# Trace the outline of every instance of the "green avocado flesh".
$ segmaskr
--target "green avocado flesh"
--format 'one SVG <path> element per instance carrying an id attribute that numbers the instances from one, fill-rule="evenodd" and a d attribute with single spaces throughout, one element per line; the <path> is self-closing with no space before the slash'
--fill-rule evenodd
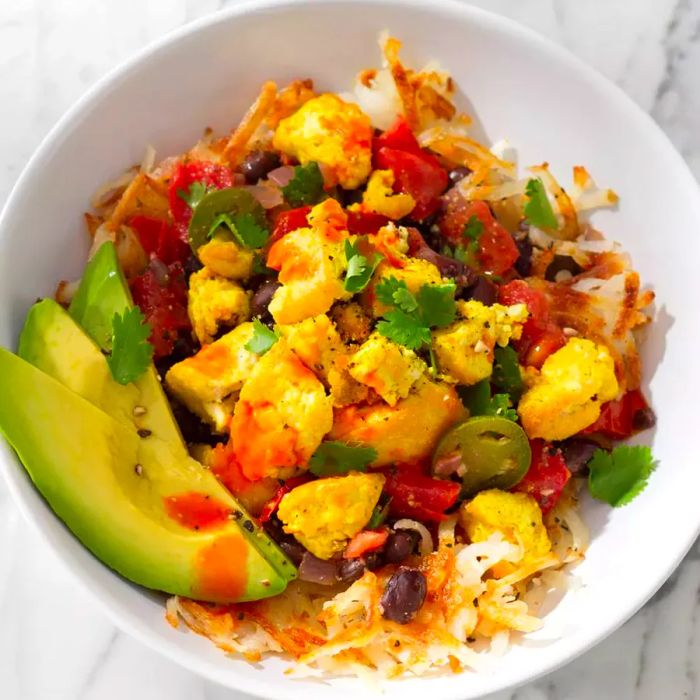
<path id="1" fill-rule="evenodd" d="M 189 457 L 155 371 L 124 387 L 113 380 L 103 352 L 63 308 L 49 299 L 32 307 L 21 336 L 18 357 L 0 347 L 0 392 L 13 400 L 0 403 L 0 429 L 19 456 L 35 484 L 59 517 L 98 558 L 127 578 L 149 588 L 217 603 L 259 599 L 280 593 L 297 574 L 292 564 L 210 472 Z M 221 507 L 224 516 L 197 530 L 168 513 L 165 499 L 193 495 Z M 112 316 L 119 303 L 132 305 L 121 274 L 114 277 L 122 288 L 121 295 L 88 269 L 97 262 L 102 266 L 108 256 L 98 254 L 89 264 L 83 284 L 99 283 L 104 294 L 85 294 Z M 84 315 L 96 330 L 106 327 L 92 306 Z"/>

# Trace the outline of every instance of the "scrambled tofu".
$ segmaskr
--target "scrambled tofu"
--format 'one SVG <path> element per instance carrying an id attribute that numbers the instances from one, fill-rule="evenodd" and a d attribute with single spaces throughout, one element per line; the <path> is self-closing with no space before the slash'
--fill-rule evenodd
<path id="1" fill-rule="evenodd" d="M 367 388 L 355 380 L 348 372 L 349 354 L 334 325 L 327 315 L 323 314 L 295 324 L 278 326 L 278 331 L 300 360 L 320 378 L 329 389 L 334 406 L 341 406 L 363 401 L 368 393 Z"/>
<path id="2" fill-rule="evenodd" d="M 234 412 L 230 432 L 235 456 L 246 478 L 256 480 L 269 476 L 278 476 L 288 473 L 293 468 L 303 468 L 333 424 L 332 400 L 327 395 L 323 385 L 288 346 L 282 338 L 256 363 L 242 387 Z"/>
<path id="3" fill-rule="evenodd" d="M 396 226 L 393 222 L 389 222 L 388 224 L 380 228 L 378 232 L 372 237 L 371 241 L 374 248 L 385 257 L 388 266 L 396 268 L 403 268 L 410 260 L 407 254 L 409 250 L 409 242 L 408 244 L 409 233 L 406 227 L 400 226 Z"/>
<path id="4" fill-rule="evenodd" d="M 356 302 L 340 304 L 335 305 L 331 311 L 331 316 L 343 341 L 350 343 L 362 343 L 368 338 L 371 332 L 372 324 L 372 320 L 365 312 L 360 304 Z"/>
<path id="5" fill-rule="evenodd" d="M 352 189 L 359 187 L 368 178 L 371 168 L 371 151 L 372 129 L 369 119 L 357 105 L 345 102 L 334 94 L 323 94 L 308 101 L 291 116 L 279 122 L 273 138 L 273 147 L 298 160 L 302 165 L 313 160 L 329 167 L 342 187 Z"/>
<path id="6" fill-rule="evenodd" d="M 463 318 L 444 329 L 433 331 L 433 345 L 440 369 L 459 383 L 465 385 L 472 385 L 492 375 L 495 345 L 506 346 L 511 338 L 518 339 L 522 332 L 522 324 L 526 321 L 528 314 L 525 304 L 518 304 L 508 307 L 497 304 L 487 306 L 477 301 L 457 301 L 458 311 Z"/>
<path id="7" fill-rule="evenodd" d="M 562 440 L 571 436 L 595 422 L 599 418 L 601 404 L 616 398 L 619 389 L 612 356 L 606 347 L 583 338 L 571 338 L 565 346 L 548 357 L 530 387 L 523 395 L 518 406 L 518 411 L 523 427 L 530 438 L 543 438 L 547 440 Z"/>
<path id="8" fill-rule="evenodd" d="M 206 267 L 190 276 L 188 299 L 188 313 L 195 334 L 201 344 L 205 345 L 212 342 L 220 327 L 234 327 L 250 319 L 250 303 L 248 293 L 239 285 L 223 277 L 218 276 Z"/>
<path id="9" fill-rule="evenodd" d="M 460 519 L 467 534 L 472 542 L 479 542 L 487 539 L 499 530 L 506 539 L 522 546 L 524 551 L 524 558 L 531 560 L 546 556 L 551 550 L 551 543 L 542 519 L 542 513 L 535 499 L 525 493 L 511 493 L 495 489 L 480 492 L 472 501 L 462 504 L 460 511 Z"/>
<path id="10" fill-rule="evenodd" d="M 427 368 L 425 362 L 409 349 L 394 343 L 378 333 L 373 333 L 370 337 L 350 359 L 349 370 L 351 376 L 359 382 L 375 390 L 389 405 L 394 406 L 399 400 L 407 397 L 411 389 Z"/>
<path id="11" fill-rule="evenodd" d="M 464 418 L 464 410 L 454 388 L 444 383 L 435 383 L 422 376 L 416 383 L 408 397 L 401 400 L 394 406 L 383 403 L 347 406 L 336 410 L 332 429 L 328 438 L 352 444 L 370 445 L 377 450 L 378 456 L 373 465 L 382 466 L 398 462 L 415 462 L 431 455 L 442 435 L 453 425 Z"/>
<path id="12" fill-rule="evenodd" d="M 365 527 L 380 496 L 385 479 L 384 475 L 353 472 L 345 476 L 319 479 L 299 486 L 283 497 L 277 514 L 284 526 L 285 533 L 291 534 L 313 554 L 322 559 L 328 559 L 345 548 L 347 541 Z"/>
<path id="13" fill-rule="evenodd" d="M 203 347 L 197 354 L 172 366 L 165 376 L 165 383 L 170 393 L 174 396 L 196 415 L 213 426 L 219 432 L 224 432 L 229 423 L 238 394 L 245 380 L 258 360 L 258 356 L 245 349 L 245 345 L 253 336 L 253 323 L 247 322 L 242 324 L 216 341 Z"/>
<path id="14" fill-rule="evenodd" d="M 363 195 L 362 209 L 371 212 L 383 215 L 393 220 L 398 220 L 408 215 L 416 205 L 414 198 L 409 193 L 395 193 L 393 189 L 394 181 L 394 175 L 392 171 L 388 170 L 375 170 L 371 175 L 366 190 Z"/>
<path id="15" fill-rule="evenodd" d="M 349 297 L 343 286 L 342 277 L 346 267 L 344 242 L 347 232 L 343 227 L 346 219 L 338 203 L 333 200 L 328 200 L 313 209 L 309 216 L 310 228 L 301 228 L 289 233 L 272 245 L 268 254 L 267 265 L 279 271 L 278 280 L 283 284 L 275 293 L 269 305 L 270 312 L 278 324 L 291 324 L 328 312 L 335 300 Z"/>
<path id="16" fill-rule="evenodd" d="M 405 282 L 408 289 L 415 295 L 424 284 L 442 284 L 443 280 L 437 266 L 425 260 L 414 258 L 406 258 L 405 264 L 401 267 L 393 267 L 385 262 L 380 263 L 374 276 L 373 281 L 365 298 L 370 302 L 372 312 L 375 316 L 379 316 L 388 308 L 376 299 L 373 292 L 374 288 L 382 279 L 392 277 Z"/>
<path id="17" fill-rule="evenodd" d="M 253 251 L 245 249 L 232 241 L 215 238 L 198 249 L 197 254 L 202 264 L 216 275 L 235 280 L 246 280 L 251 276 L 253 267 L 254 257 Z"/>

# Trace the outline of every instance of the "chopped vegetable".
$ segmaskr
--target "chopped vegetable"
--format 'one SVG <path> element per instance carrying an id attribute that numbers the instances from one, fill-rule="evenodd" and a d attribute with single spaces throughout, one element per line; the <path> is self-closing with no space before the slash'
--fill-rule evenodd
<path id="1" fill-rule="evenodd" d="M 392 516 L 416 519 L 422 521 L 439 522 L 445 519 L 445 511 L 452 507 L 457 501 L 461 488 L 459 483 L 442 479 L 435 479 L 405 468 L 399 468 L 387 474 L 387 479 L 384 487 L 385 493 L 392 498 L 389 509 Z"/>
<path id="2" fill-rule="evenodd" d="M 107 359 L 113 378 L 119 383 L 124 385 L 132 382 L 139 378 L 149 367 L 153 354 L 153 346 L 147 341 L 152 329 L 145 321 L 145 317 L 137 306 L 124 311 L 121 316 L 115 313 L 112 323 L 112 350 Z"/>
<path id="3" fill-rule="evenodd" d="M 380 530 L 371 530 L 373 529 L 364 530 L 356 534 L 348 543 L 343 554 L 343 559 L 352 559 L 360 557 L 369 552 L 379 550 L 386 542 L 390 532 L 385 528 Z"/>
<path id="4" fill-rule="evenodd" d="M 356 245 L 347 240 L 345 242 L 345 253 L 347 264 L 347 270 L 344 285 L 345 290 L 354 294 L 359 292 L 365 289 L 371 279 L 376 268 L 383 258 L 383 256 L 377 253 L 373 253 L 368 257 L 362 254 Z"/>
<path id="5" fill-rule="evenodd" d="M 459 387 L 458 392 L 462 401 L 472 416 L 499 416 L 513 421 L 517 421 L 517 413 L 512 407 L 512 403 L 510 395 L 505 393 L 498 393 L 492 396 L 491 392 L 491 388 L 489 379 L 484 379 L 469 387 Z"/>
<path id="6" fill-rule="evenodd" d="M 377 504 L 367 524 L 367 529 L 375 529 L 381 526 L 386 520 L 389 514 L 390 500 L 383 505 Z"/>
<path id="7" fill-rule="evenodd" d="M 584 430 L 584 434 L 600 434 L 613 439 L 620 440 L 628 438 L 637 431 L 649 427 L 649 422 L 653 423 L 654 418 L 650 408 L 641 391 L 637 389 L 626 392 L 620 399 L 607 402 L 601 408 L 600 416 L 597 421 Z"/>
<path id="8" fill-rule="evenodd" d="M 543 181 L 539 178 L 533 178 L 528 181 L 525 192 L 529 199 L 524 208 L 524 214 L 530 223 L 539 228 L 547 230 L 556 229 L 558 225 L 557 219 L 547 196 Z"/>
<path id="9" fill-rule="evenodd" d="M 516 485 L 515 490 L 527 493 L 533 497 L 539 504 L 543 514 L 547 514 L 557 503 L 565 486 L 569 481 L 571 474 L 560 451 L 553 449 L 550 444 L 540 440 L 531 440 L 530 444 L 532 455 L 531 466 L 524 478 Z"/>
<path id="10" fill-rule="evenodd" d="M 181 189 L 181 188 L 177 190 L 177 196 L 185 202 L 186 202 L 191 209 L 194 209 L 209 190 L 207 186 L 202 182 L 193 182 L 187 190 Z"/>
<path id="11" fill-rule="evenodd" d="M 282 212 L 277 218 L 271 238 L 273 243 L 286 235 L 286 234 L 309 225 L 307 217 L 313 207 L 310 206 L 305 206 Z"/>
<path id="12" fill-rule="evenodd" d="M 524 385 L 518 361 L 518 356 L 515 350 L 509 346 L 503 347 L 497 346 L 494 350 L 494 356 L 493 373 L 490 381 L 498 388 L 509 394 L 514 401 L 517 401 L 523 390 Z"/>
<path id="13" fill-rule="evenodd" d="M 319 446 L 312 456 L 309 462 L 309 470 L 318 476 L 333 476 L 342 475 L 352 471 L 366 471 L 368 465 L 378 457 L 375 449 L 371 447 L 352 446 L 338 441 L 325 441 Z"/>
<path id="14" fill-rule="evenodd" d="M 656 463 L 648 446 L 635 446 L 621 445 L 608 452 L 599 448 L 588 463 L 589 471 L 589 488 L 592 495 L 597 499 L 604 501 L 614 507 L 624 506 L 629 503 L 644 490 L 648 482 L 649 477 L 656 467 Z"/>
<path id="15" fill-rule="evenodd" d="M 294 207 L 317 204 L 325 197 L 323 176 L 317 163 L 312 161 L 304 165 L 295 166 L 294 176 L 287 185 L 282 188 L 283 195 L 288 203 Z"/>
<path id="16" fill-rule="evenodd" d="M 182 240 L 173 226 L 168 222 L 164 220 L 142 215 L 137 215 L 132 217 L 127 221 L 127 225 L 135 231 L 144 250 L 150 256 L 155 257 L 167 265 L 177 262 L 185 263 L 191 252 L 190 247 Z"/>
<path id="17" fill-rule="evenodd" d="M 256 318 L 253 321 L 254 332 L 252 337 L 244 346 L 247 351 L 261 355 L 265 354 L 279 339 L 278 335 L 273 331 Z"/>
<path id="18" fill-rule="evenodd" d="M 239 214 L 234 217 L 226 213 L 222 213 L 217 216 L 212 223 L 207 236 L 208 240 L 212 239 L 221 226 L 225 226 L 237 242 L 244 247 L 252 249 L 257 249 L 263 247 L 268 240 L 269 234 L 267 230 L 258 224 L 252 214 L 249 213 Z"/>

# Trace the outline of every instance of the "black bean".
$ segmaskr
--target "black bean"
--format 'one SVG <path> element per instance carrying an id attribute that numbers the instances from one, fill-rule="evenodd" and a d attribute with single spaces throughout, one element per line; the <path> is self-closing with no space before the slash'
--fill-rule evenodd
<path id="1" fill-rule="evenodd" d="M 316 557 L 309 552 L 305 552 L 300 563 L 298 571 L 300 580 L 316 583 L 323 585 L 335 585 L 337 582 L 338 563 L 333 560 L 322 560 Z"/>
<path id="2" fill-rule="evenodd" d="M 572 257 L 565 255 L 555 255 L 552 261 L 547 268 L 545 275 L 545 279 L 551 282 L 557 281 L 556 278 L 559 272 L 563 271 L 568 272 L 573 276 L 578 275 L 583 269 Z"/>
<path id="3" fill-rule="evenodd" d="M 487 306 L 493 305 L 497 301 L 498 295 L 498 290 L 496 285 L 491 282 L 484 276 L 479 276 L 475 283 L 462 294 L 462 298 L 472 299 L 480 302 Z"/>
<path id="4" fill-rule="evenodd" d="M 286 540 L 279 543 L 280 547 L 297 568 L 299 566 L 306 551 L 302 545 L 295 541 L 288 541 Z"/>
<path id="5" fill-rule="evenodd" d="M 251 301 L 251 313 L 253 317 L 258 317 L 265 320 L 269 315 L 268 310 L 268 306 L 275 292 L 281 285 L 277 280 L 269 280 L 262 283 L 255 292 Z"/>
<path id="6" fill-rule="evenodd" d="M 374 551 L 376 552 L 371 552 L 364 556 L 364 560 L 366 568 L 371 571 L 375 570 L 379 568 L 384 564 L 384 560 L 381 552 Z"/>
<path id="7" fill-rule="evenodd" d="M 391 534 L 388 538 L 384 548 L 384 557 L 390 563 L 395 564 L 399 564 L 405 560 L 408 556 L 412 554 L 416 543 L 416 537 L 412 532 L 406 531 L 398 531 Z"/>
<path id="8" fill-rule="evenodd" d="M 406 567 L 401 567 L 389 580 L 380 600 L 380 604 L 384 618 L 401 624 L 406 624 L 411 621 L 424 602 L 427 590 L 426 579 L 420 571 Z"/>
<path id="9" fill-rule="evenodd" d="M 195 255 L 190 255 L 184 265 L 184 269 L 185 275 L 187 279 L 194 273 L 202 269 L 203 265 Z"/>
<path id="10" fill-rule="evenodd" d="M 351 583 L 361 578 L 367 568 L 365 561 L 361 558 L 344 560 L 340 565 L 338 569 L 338 576 L 339 580 L 345 583 Z"/>
<path id="11" fill-rule="evenodd" d="M 586 466 L 593 454 L 599 447 L 596 442 L 582 438 L 570 438 L 560 443 L 559 448 L 568 468 L 573 475 L 584 474 L 587 472 Z"/>
<path id="12" fill-rule="evenodd" d="M 339 201 L 344 208 L 352 205 L 361 203 L 363 198 L 363 191 L 360 189 L 355 189 L 349 190 L 338 187 L 337 190 L 337 196 Z"/>
<path id="13" fill-rule="evenodd" d="M 456 168 L 449 172 L 449 179 L 453 185 L 459 182 L 467 176 L 473 171 L 465 166 L 461 166 Z"/>
<path id="14" fill-rule="evenodd" d="M 249 184 L 254 184 L 264 177 L 271 171 L 281 166 L 280 156 L 276 153 L 271 151 L 256 151 L 249 152 L 241 165 L 240 169 Z"/>
<path id="15" fill-rule="evenodd" d="M 183 437 L 187 443 L 202 443 L 211 445 L 215 445 L 221 441 L 221 436 L 217 436 L 212 433 L 211 429 L 185 407 L 177 401 L 171 400 L 171 405 L 175 419 L 182 433 Z"/>
<path id="16" fill-rule="evenodd" d="M 645 430 L 653 427 L 656 423 L 656 417 L 654 412 L 649 406 L 636 412 L 633 418 L 633 426 L 634 430 L 639 431 Z"/>
<path id="17" fill-rule="evenodd" d="M 439 270 L 442 276 L 452 278 L 459 288 L 469 287 L 476 282 L 476 274 L 468 267 L 463 263 L 451 257 L 439 253 L 429 246 L 421 232 L 415 227 L 409 228 L 409 244 L 410 254 L 414 257 L 425 260 L 435 265 Z"/>
<path id="18" fill-rule="evenodd" d="M 519 252 L 519 256 L 514 265 L 516 271 L 523 277 L 529 276 L 531 272 L 533 247 L 532 244 L 526 236 L 525 238 L 515 240 Z"/>

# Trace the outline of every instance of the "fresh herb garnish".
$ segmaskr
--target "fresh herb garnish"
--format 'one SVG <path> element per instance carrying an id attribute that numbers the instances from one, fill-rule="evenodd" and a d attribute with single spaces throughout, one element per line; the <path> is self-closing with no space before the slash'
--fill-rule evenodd
<path id="1" fill-rule="evenodd" d="M 545 189 L 544 184 L 540 178 L 534 178 L 529 180 L 526 186 L 525 193 L 529 199 L 525 205 L 524 209 L 524 213 L 529 222 L 533 225 L 541 229 L 555 229 L 559 226 Z"/>
<path id="2" fill-rule="evenodd" d="M 602 449 L 597 449 L 588 463 L 589 473 L 589 488 L 591 493 L 595 498 L 606 502 L 614 507 L 626 505 L 642 492 L 646 486 L 649 478 L 656 466 L 650 448 L 646 446 L 635 446 L 621 445 L 608 452 Z"/>
<path id="3" fill-rule="evenodd" d="M 271 268 L 266 265 L 264 257 L 260 254 L 255 254 L 253 259 L 252 272 L 253 275 L 260 275 L 268 277 L 276 275 L 277 271 Z"/>
<path id="4" fill-rule="evenodd" d="M 265 354 L 279 339 L 278 335 L 256 318 L 253 321 L 253 335 L 244 346 L 247 351 L 260 355 Z"/>
<path id="5" fill-rule="evenodd" d="M 215 217 L 207 234 L 207 240 L 211 240 L 220 226 L 226 227 L 233 237 L 241 246 L 251 249 L 258 249 L 264 246 L 268 239 L 269 233 L 266 229 L 259 225 L 252 214 L 248 213 L 235 215 L 234 217 L 227 213 L 222 213 Z"/>
<path id="6" fill-rule="evenodd" d="M 497 416 L 505 418 L 516 422 L 518 417 L 516 411 L 510 406 L 512 405 L 510 396 L 508 394 L 500 393 L 492 396 L 490 400 L 484 415 Z"/>
<path id="7" fill-rule="evenodd" d="M 312 205 L 317 203 L 325 197 L 323 176 L 317 163 L 312 161 L 304 165 L 295 166 L 294 175 L 288 184 L 282 188 L 283 196 L 289 204 L 294 207 L 299 207 L 305 205 Z"/>
<path id="8" fill-rule="evenodd" d="M 111 353 L 106 357 L 112 376 L 118 383 L 125 385 L 136 380 L 147 370 L 153 355 L 153 347 L 148 341 L 151 331 L 151 325 L 146 323 L 144 315 L 138 307 L 133 307 L 124 311 L 122 315 L 115 313 L 112 322 L 112 334 Z"/>
<path id="9" fill-rule="evenodd" d="M 382 318 L 377 325 L 377 330 L 385 337 L 412 350 L 416 350 L 431 343 L 431 328 L 439 328 L 447 326 L 456 318 L 456 306 L 454 298 L 456 287 L 454 283 L 447 283 L 439 285 L 424 284 L 415 296 L 408 288 L 405 282 L 392 276 L 381 280 L 375 289 L 376 298 L 383 304 L 391 308 L 382 313 Z"/>
<path id="10" fill-rule="evenodd" d="M 471 416 L 499 416 L 513 421 L 517 421 L 517 414 L 512 405 L 511 397 L 507 394 L 503 393 L 498 393 L 492 396 L 490 383 L 489 379 L 485 379 L 469 387 L 458 387 L 458 393 L 463 403 L 468 410 Z"/>
<path id="11" fill-rule="evenodd" d="M 209 190 L 204 183 L 198 181 L 192 183 L 189 187 L 187 191 L 180 189 L 177 190 L 177 196 L 184 201 L 194 210 L 204 196 Z"/>
<path id="12" fill-rule="evenodd" d="M 331 476 L 342 475 L 352 471 L 366 471 L 368 465 L 377 458 L 378 454 L 374 448 L 353 446 L 337 441 L 322 442 L 309 460 L 309 471 L 318 476 Z"/>
<path id="13" fill-rule="evenodd" d="M 377 504 L 374 509 L 370 518 L 366 526 L 367 529 L 375 529 L 381 526 L 386 520 L 388 516 L 391 499 L 383 505 Z"/>
<path id="14" fill-rule="evenodd" d="M 369 282 L 377 266 L 383 258 L 382 254 L 373 253 L 369 258 L 363 255 L 355 244 L 346 239 L 345 244 L 345 254 L 347 262 L 347 270 L 344 285 L 345 290 L 354 294 L 363 291 Z"/>
<path id="15" fill-rule="evenodd" d="M 493 372 L 491 378 L 491 382 L 499 389 L 510 395 L 514 401 L 518 400 L 524 388 L 517 352 L 510 346 L 503 347 L 497 346 L 494 351 L 494 355 Z"/>

